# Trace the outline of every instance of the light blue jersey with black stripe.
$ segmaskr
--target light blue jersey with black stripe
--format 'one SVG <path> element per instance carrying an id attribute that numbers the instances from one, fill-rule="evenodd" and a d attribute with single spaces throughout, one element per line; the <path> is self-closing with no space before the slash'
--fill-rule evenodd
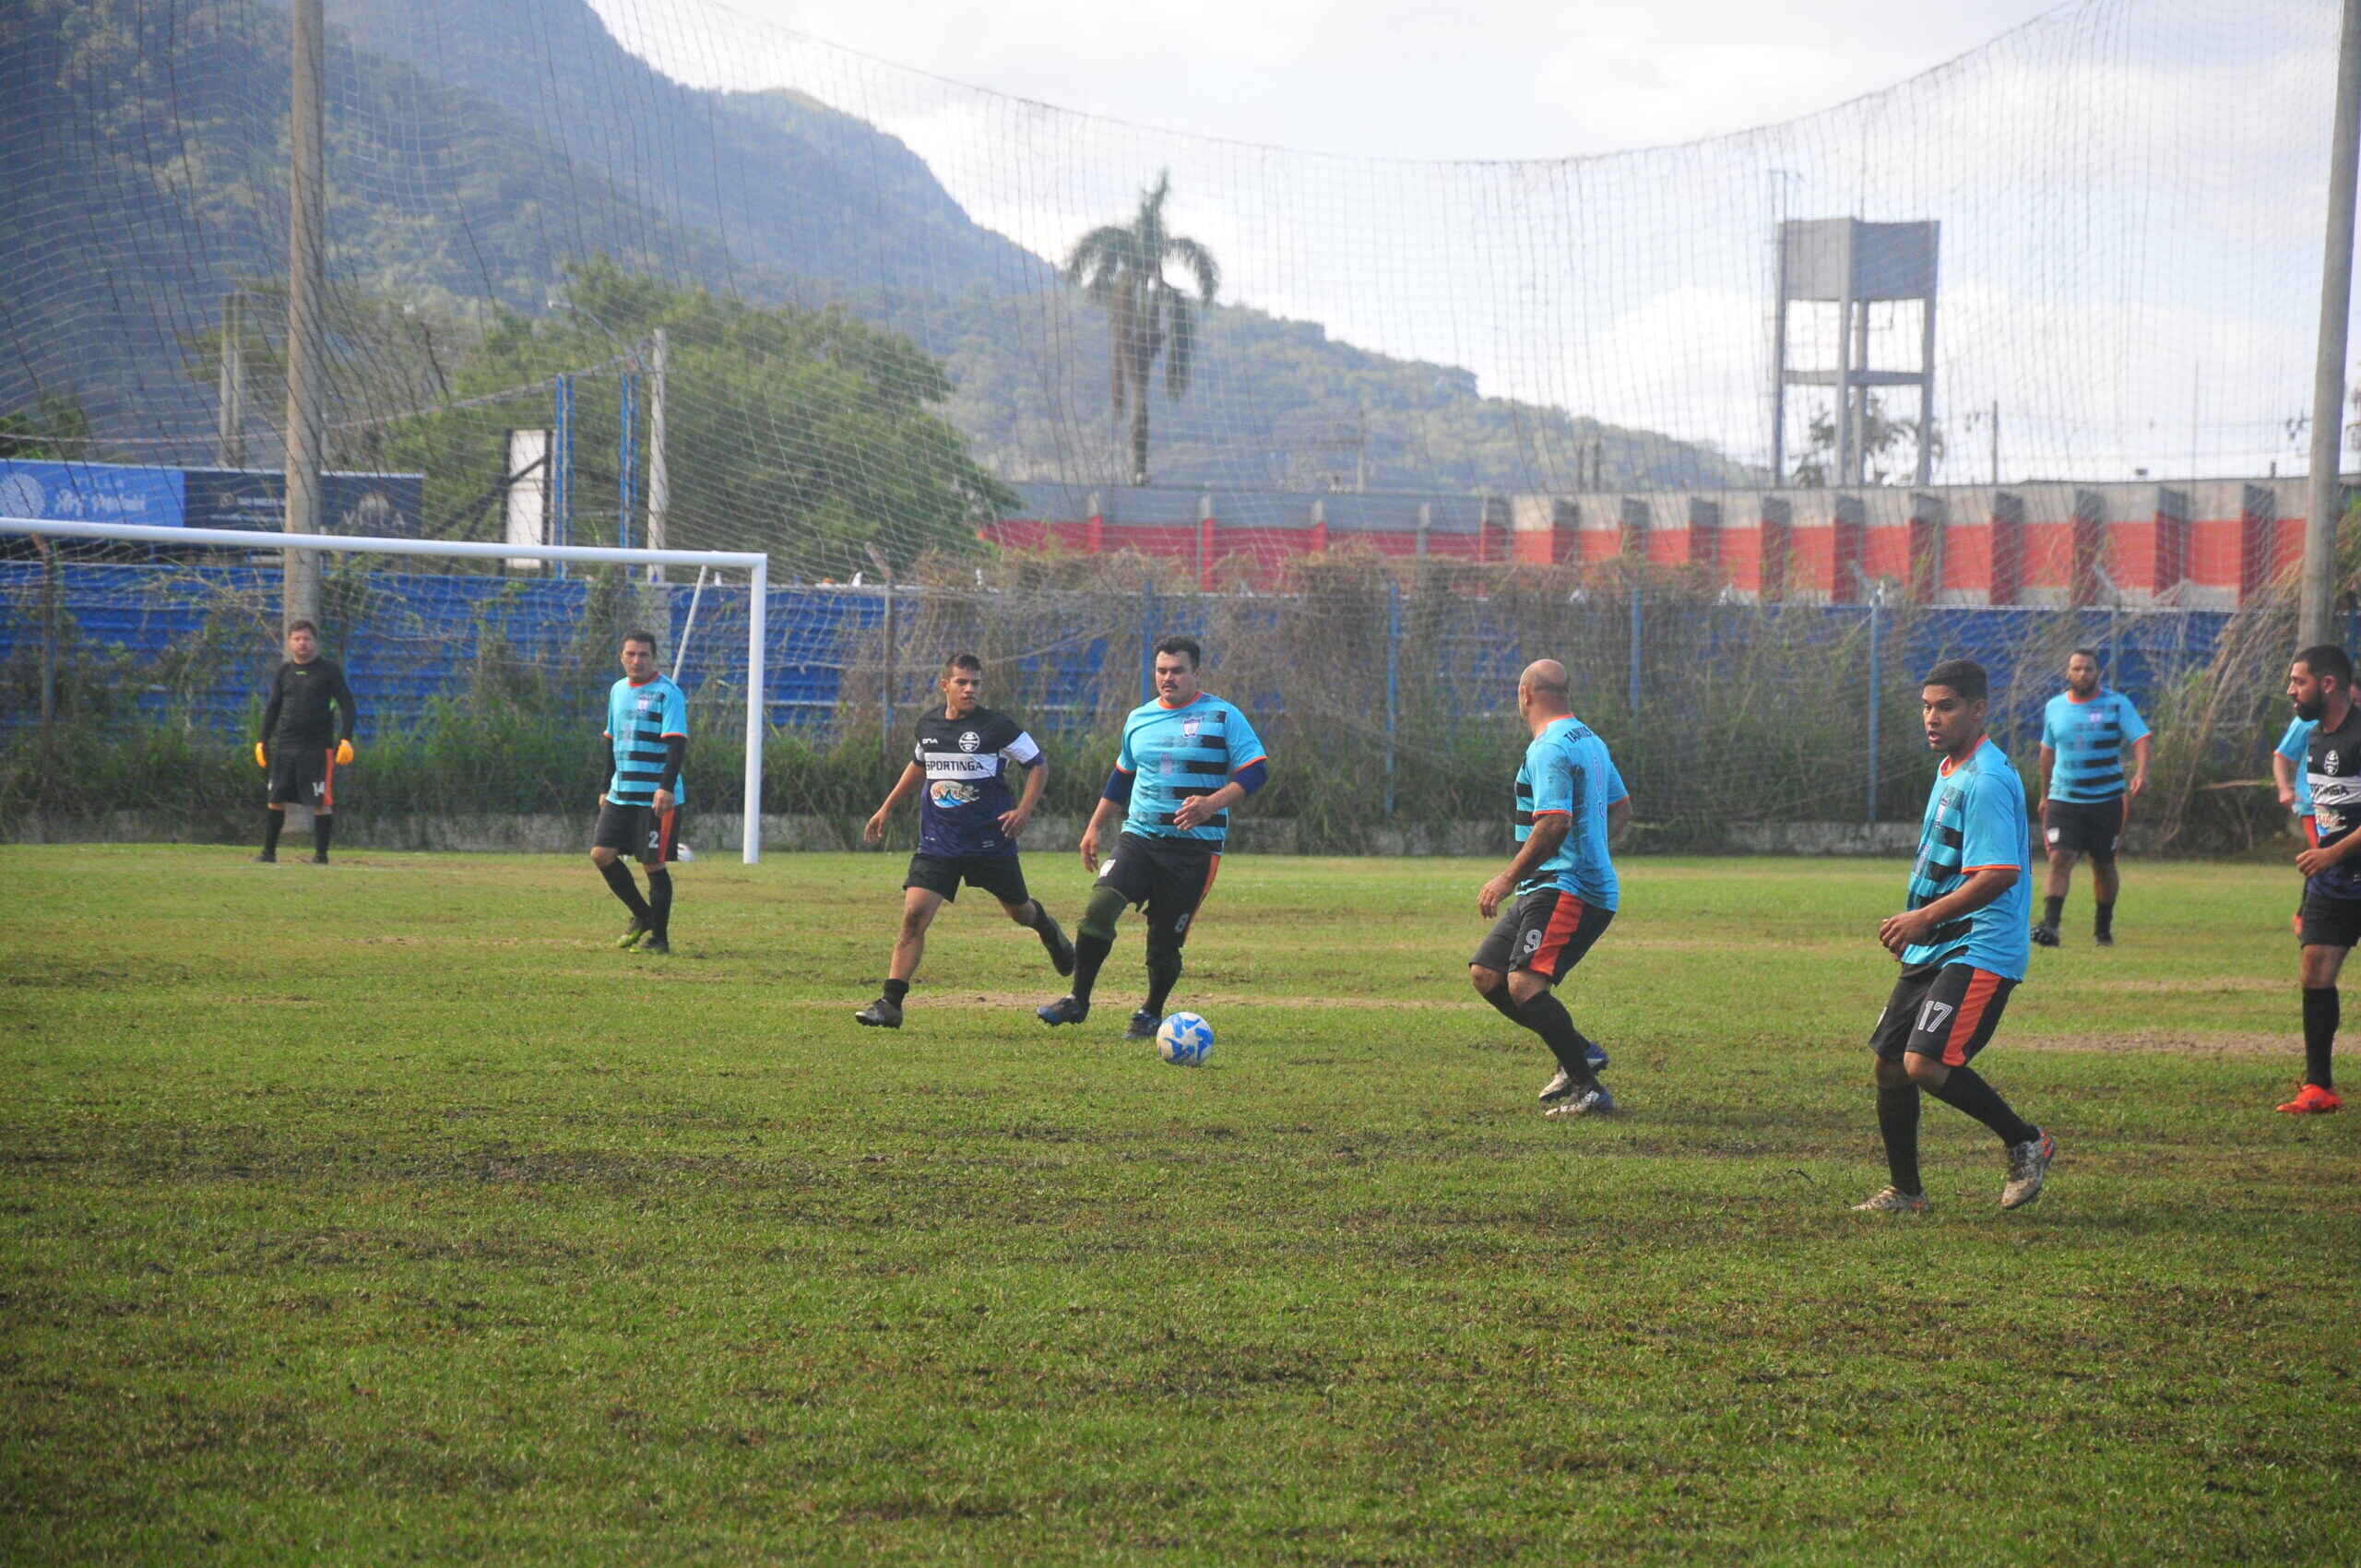
<path id="1" fill-rule="evenodd" d="M 2293 719 L 2274 749 L 2275 753 L 2296 764 L 2292 777 L 2292 783 L 2295 798 L 2292 807 L 2292 814 L 2299 818 L 2314 814 L 2307 759 L 2310 739 L 2318 731 L 2319 721 Z"/>
<path id="2" fill-rule="evenodd" d="M 1617 909 L 1620 887 L 1608 849 L 1608 808 L 1629 794 L 1602 738 L 1572 716 L 1551 721 L 1528 745 L 1516 777 L 1514 838 L 1521 845 L 1530 837 L 1535 819 L 1556 814 L 1572 818 L 1564 842 L 1516 889 L 1520 893 L 1553 886 L 1571 893 L 1591 908 Z"/>
<path id="3" fill-rule="evenodd" d="M 2047 798 L 2068 802 L 2089 803 L 2110 802 L 2125 794 L 2124 748 L 2152 733 L 2127 695 L 2104 687 L 2085 700 L 2077 700 L 2070 692 L 2058 694 L 2046 704 L 2042 743 L 2055 751 Z"/>
<path id="4" fill-rule="evenodd" d="M 1267 757 L 1263 745 L 1244 713 L 1223 699 L 1204 694 L 1176 708 L 1157 699 L 1135 709 L 1126 718 L 1116 767 L 1133 778 L 1123 831 L 1146 837 L 1197 841 L 1219 849 L 1225 844 L 1229 815 L 1225 810 L 1194 828 L 1181 828 L 1172 821 L 1180 801 L 1221 789 L 1236 772 Z"/>
<path id="5" fill-rule="evenodd" d="M 2007 756 L 1987 737 L 1962 763 L 1940 765 L 1922 820 L 1922 834 L 1908 885 L 1906 909 L 1916 911 L 1961 887 L 1975 871 L 1999 866 L 2015 867 L 2019 876 L 2005 893 L 1979 909 L 1939 926 L 1927 943 L 1906 946 L 1901 956 L 1904 965 L 1964 964 L 2012 980 L 2023 980 L 2029 956 L 2031 888 L 2028 814 L 2023 784 Z"/>
<path id="6" fill-rule="evenodd" d="M 610 802 L 624 805 L 649 805 L 661 780 L 667 754 L 667 737 L 687 735 L 684 692 L 667 677 L 659 674 L 636 686 L 627 678 L 617 680 L 611 688 L 605 732 L 611 742 L 614 769 L 605 794 Z M 676 807 L 685 804 L 685 778 L 675 780 L 672 791 Z"/>

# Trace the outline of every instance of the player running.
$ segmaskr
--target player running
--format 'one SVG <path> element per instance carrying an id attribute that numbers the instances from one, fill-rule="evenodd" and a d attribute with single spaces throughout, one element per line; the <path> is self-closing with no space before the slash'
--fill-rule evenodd
<path id="1" fill-rule="evenodd" d="M 1096 978 L 1112 945 L 1119 916 L 1126 906 L 1144 909 L 1146 920 L 1147 996 L 1124 1030 L 1128 1039 L 1154 1039 L 1171 991 L 1182 971 L 1182 944 L 1217 873 L 1231 808 L 1267 781 L 1268 758 L 1246 715 L 1232 704 L 1201 691 L 1201 645 L 1187 636 L 1170 636 L 1157 645 L 1152 674 L 1159 696 L 1128 715 L 1116 764 L 1079 843 L 1082 862 L 1098 875 L 1077 931 L 1073 992 L 1036 1011 L 1051 1027 L 1086 1021 Z M 1097 854 L 1102 834 L 1120 807 L 1126 811 L 1121 835 L 1102 867 Z"/>
<path id="2" fill-rule="evenodd" d="M 983 661 L 971 652 L 950 658 L 940 679 L 943 705 L 920 720 L 911 760 L 863 830 L 868 843 L 881 843 L 892 811 L 922 785 L 919 841 L 905 877 L 902 921 L 882 995 L 853 1016 L 863 1026 L 898 1028 L 903 1021 L 903 1004 L 923 955 L 926 932 L 943 902 L 955 900 L 962 882 L 993 895 L 1012 921 L 1036 932 L 1059 975 L 1073 973 L 1075 950 L 1043 906 L 1028 895 L 1019 858 L 1018 838 L 1042 796 L 1050 770 L 1040 748 L 1016 720 L 981 706 Z M 1026 773 L 1021 798 L 1012 798 L 1006 773 L 1012 764 Z"/>
<path id="3" fill-rule="evenodd" d="M 1497 921 L 1469 959 L 1468 976 L 1479 993 L 1509 1020 L 1542 1038 L 1560 1069 L 1538 1095 L 1547 1116 L 1570 1117 L 1611 1113 L 1617 1103 L 1596 1075 L 1607 1056 L 1579 1031 L 1552 987 L 1570 973 L 1612 921 L 1620 895 L 1608 843 L 1631 815 L 1631 801 L 1603 741 L 1570 713 L 1568 675 L 1560 662 L 1545 659 L 1530 664 L 1520 676 L 1516 706 L 1532 736 L 1515 778 L 1515 837 L 1520 847 L 1507 866 L 1480 888 L 1478 914 Z"/>
<path id="4" fill-rule="evenodd" d="M 267 772 L 266 830 L 258 862 L 274 863 L 288 804 L 304 805 L 313 811 L 314 864 L 328 864 L 334 806 L 333 782 L 336 766 L 354 761 L 352 738 L 358 723 L 355 702 L 340 665 L 318 655 L 317 628 L 312 621 L 300 618 L 290 624 L 286 637 L 287 659 L 275 672 L 255 750 L 255 762 Z"/>
<path id="5" fill-rule="evenodd" d="M 2151 732 L 2129 697 L 2100 685 L 2100 664 L 2094 649 L 2077 648 L 2067 661 L 2067 689 L 2047 703 L 2039 757 L 2042 778 L 2044 835 L 2048 865 L 2043 921 L 2031 932 L 2031 941 L 2052 948 L 2059 944 L 2058 926 L 2077 858 L 2086 853 L 2092 861 L 2095 944 L 2113 945 L 2112 916 L 2119 890 L 2117 849 L 2130 803 L 2144 789 L 2152 745 Z M 2127 780 L 2121 756 L 2127 742 L 2132 749 L 2132 771 Z"/>
<path id="6" fill-rule="evenodd" d="M 1917 1213 L 1928 1208 L 1917 1164 L 1920 1089 L 1982 1123 L 2000 1138 L 2008 1153 L 2001 1208 L 2022 1208 L 2039 1198 L 2055 1151 L 2052 1137 L 2023 1121 L 1968 1063 L 1989 1041 L 2029 957 L 2026 913 L 2031 893 L 2027 817 L 2023 787 L 2011 762 L 1986 736 L 1987 682 L 1984 668 L 1970 659 L 1940 662 L 1927 676 L 1920 697 L 1928 746 L 1942 755 L 1925 812 L 1904 911 L 1884 919 L 1878 938 L 1904 966 L 1872 1033 L 1879 1123 L 1892 1183 L 1855 1209 L 1879 1213 Z"/>
<path id="7" fill-rule="evenodd" d="M 2289 1114 L 2321 1114 L 2340 1110 L 2342 1099 L 2334 1091 L 2331 1061 L 2334 1038 L 2342 1018 L 2338 978 L 2346 955 L 2361 933 L 2361 714 L 2352 695 L 2353 666 L 2346 653 L 2336 645 L 2319 645 L 2301 651 L 2292 664 L 2286 691 L 2297 719 L 2317 726 L 2307 743 L 2306 774 L 2314 819 L 2313 841 L 2295 861 L 2308 881 L 2299 912 L 2299 975 L 2306 1061 L 2305 1078 L 2295 1096 L 2276 1109 Z"/>
<path id="8" fill-rule="evenodd" d="M 631 920 L 617 946 L 657 955 L 669 955 L 669 920 L 674 894 L 667 863 L 675 859 L 685 789 L 681 777 L 687 742 L 685 695 L 678 685 L 658 671 L 654 634 L 635 627 L 623 635 L 618 658 L 625 674 L 610 687 L 605 731 L 613 762 L 611 780 L 601 794 L 591 858 L 616 897 L 630 910 Z M 635 855 L 646 868 L 648 891 L 644 900 L 621 854 Z"/>

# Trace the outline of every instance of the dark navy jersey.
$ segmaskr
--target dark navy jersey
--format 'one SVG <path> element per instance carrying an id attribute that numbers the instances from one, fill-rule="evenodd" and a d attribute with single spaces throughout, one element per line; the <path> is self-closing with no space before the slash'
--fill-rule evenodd
<path id="1" fill-rule="evenodd" d="M 1008 781 L 1009 767 L 1039 766 L 1041 749 L 1014 719 L 980 706 L 959 719 L 946 718 L 942 708 L 933 709 L 919 723 L 912 761 L 926 774 L 921 801 L 919 853 L 945 858 L 1016 854 L 1018 846 L 1002 832 L 999 819 L 1016 804 Z"/>
<path id="2" fill-rule="evenodd" d="M 2316 729 L 2308 743 L 2306 768 L 2319 846 L 2325 849 L 2337 844 L 2361 826 L 2361 705 L 2355 705 L 2338 730 Z M 2361 899 L 2361 861 L 2348 860 L 2312 877 L 2311 883 L 2319 892 L 2341 898 Z"/>

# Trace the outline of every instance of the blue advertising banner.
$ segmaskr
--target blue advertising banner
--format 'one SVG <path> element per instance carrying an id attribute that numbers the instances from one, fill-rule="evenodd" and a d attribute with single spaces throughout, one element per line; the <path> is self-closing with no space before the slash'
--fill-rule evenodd
<path id="1" fill-rule="evenodd" d="M 324 475 L 319 531 L 350 536 L 420 538 L 424 481 L 420 474 L 330 473 Z M 201 528 L 279 531 L 284 528 L 285 493 L 283 473 L 274 470 L 194 468 L 186 470 L 186 526 Z"/>
<path id="2" fill-rule="evenodd" d="M 185 475 L 178 469 L 11 459 L 0 459 L 0 517 L 22 517 L 48 520 L 171 527 L 184 526 Z"/>
<path id="3" fill-rule="evenodd" d="M 0 516 L 54 520 L 278 532 L 285 528 L 285 482 L 280 471 L 0 459 Z M 424 495 L 421 474 L 325 473 L 319 531 L 353 536 L 419 538 Z"/>

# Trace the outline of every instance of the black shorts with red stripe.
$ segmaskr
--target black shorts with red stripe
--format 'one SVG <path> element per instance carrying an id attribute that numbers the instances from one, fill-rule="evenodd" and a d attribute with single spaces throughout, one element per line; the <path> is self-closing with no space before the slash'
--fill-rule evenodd
<path id="1" fill-rule="evenodd" d="M 1972 1060 L 1991 1039 L 2017 981 L 1964 963 L 1914 966 L 1904 969 L 1870 1037 L 1871 1050 L 1883 1060 L 1899 1062 L 1907 1054 L 1937 1057 L 1945 1066 L 1963 1066 Z"/>
<path id="2" fill-rule="evenodd" d="M 334 747 L 324 748 L 298 743 L 272 742 L 267 752 L 269 765 L 267 803 L 274 807 L 292 804 L 308 807 L 324 814 L 334 813 L 333 781 L 336 769 Z"/>
<path id="3" fill-rule="evenodd" d="M 1101 863 L 1097 884 L 1119 892 L 1126 903 L 1143 910 L 1150 931 L 1181 942 L 1217 876 L 1221 855 L 1208 841 L 1126 832 L 1120 835 L 1112 853 Z"/>
<path id="4" fill-rule="evenodd" d="M 1562 979 L 1583 957 L 1614 918 L 1615 910 L 1590 905 L 1573 894 L 1553 886 L 1526 891 L 1501 914 L 1468 962 L 1471 966 L 1503 972 L 1521 968 L 1554 980 Z"/>
<path id="5" fill-rule="evenodd" d="M 608 801 L 601 805 L 593 837 L 594 847 L 610 849 L 635 857 L 646 865 L 659 865 L 677 860 L 682 811 L 677 805 L 658 814 L 652 806 Z"/>

